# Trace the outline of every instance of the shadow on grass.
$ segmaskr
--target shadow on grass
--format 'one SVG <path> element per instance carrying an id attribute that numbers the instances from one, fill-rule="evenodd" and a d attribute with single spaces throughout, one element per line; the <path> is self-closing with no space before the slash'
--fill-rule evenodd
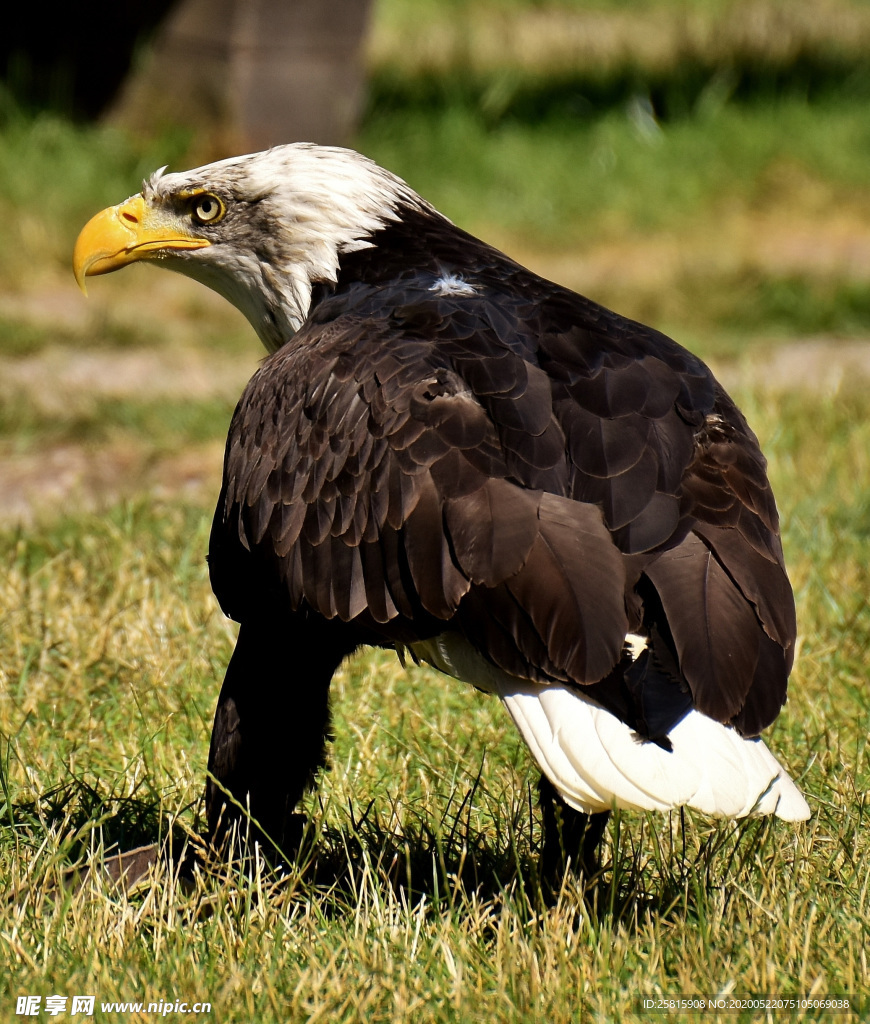
<path id="1" fill-rule="evenodd" d="M 98 832 L 104 849 L 118 848 L 122 849 L 154 842 L 163 842 L 171 832 L 180 839 L 183 833 L 175 818 L 167 812 L 160 797 L 150 793 L 138 797 L 136 792 L 123 794 L 111 789 L 103 789 L 80 778 L 74 778 L 32 800 L 12 805 L 12 817 L 18 832 L 36 834 L 54 831 L 66 837 L 63 848 L 65 856 L 71 859 L 85 856 L 92 845 L 94 835 Z"/>
<path id="2" fill-rule="evenodd" d="M 0 833 L 0 842 L 19 842 L 50 855 L 40 861 L 45 878 L 59 873 L 61 887 L 79 888 L 96 866 L 110 882 L 122 885 L 128 892 L 147 881 L 153 868 L 167 867 L 184 880 L 200 875 L 206 886 L 246 888 L 256 876 L 259 890 L 270 898 L 316 901 L 324 918 L 336 919 L 353 913 L 373 890 L 395 897 L 403 907 L 416 908 L 424 903 L 436 911 L 452 911 L 470 902 L 492 907 L 495 927 L 498 909 L 507 902 L 528 922 L 559 901 L 583 899 L 589 920 L 631 928 L 650 918 L 705 921 L 712 901 L 722 890 L 727 903 L 734 884 L 756 868 L 759 857 L 771 856 L 774 827 L 768 819 L 708 824 L 701 828 L 679 811 L 670 816 L 613 814 L 602 848 L 601 869 L 593 879 L 578 878 L 570 869 L 555 885 L 539 876 L 540 834 L 532 799 L 505 809 L 495 831 L 481 831 L 471 823 L 471 807 L 476 786 L 468 790 L 454 811 L 449 802 L 439 822 L 418 818 L 400 829 L 383 820 L 373 799 L 363 810 L 348 804 L 338 825 L 322 824 L 326 816 L 323 803 L 312 820 L 299 815 L 299 846 L 292 861 L 268 864 L 257 850 L 252 858 L 241 843 L 228 855 L 216 858 L 198 838 L 196 816 L 191 827 L 183 822 L 191 805 L 172 815 L 157 794 L 120 794 L 76 778 L 30 801 L 12 806 L 14 826 L 7 824 Z"/>
<path id="3" fill-rule="evenodd" d="M 77 890 L 95 869 L 112 883 L 120 883 L 129 890 L 148 874 L 152 866 L 162 859 L 179 867 L 188 856 L 191 834 L 181 825 L 179 814 L 170 814 L 160 797 L 148 792 L 143 795 L 107 790 L 76 777 L 42 794 L 34 800 L 7 804 L 0 827 L 0 847 L 28 850 L 31 856 L 28 883 L 33 888 L 50 890 Z M 8 894 L 15 902 L 21 894 L 16 885 Z"/>

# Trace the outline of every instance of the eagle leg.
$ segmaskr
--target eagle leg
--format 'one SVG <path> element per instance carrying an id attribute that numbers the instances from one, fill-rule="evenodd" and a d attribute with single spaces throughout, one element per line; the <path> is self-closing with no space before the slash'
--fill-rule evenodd
<path id="1" fill-rule="evenodd" d="M 539 801 L 542 812 L 543 837 L 539 865 L 539 871 L 542 891 L 549 900 L 555 899 L 560 890 L 567 870 L 578 875 L 582 874 L 587 882 L 593 880 L 600 870 L 599 849 L 609 817 L 609 812 L 586 814 L 576 810 L 567 804 L 547 777 L 542 775 L 539 784 Z"/>
<path id="2" fill-rule="evenodd" d="M 311 622 L 289 615 L 247 620 L 242 626 L 217 703 L 211 739 L 205 797 L 209 844 L 214 851 L 224 851 L 234 832 L 249 851 L 258 843 L 266 857 L 275 864 L 295 854 L 301 838 L 303 818 L 293 812 L 305 791 L 313 786 L 318 772 L 326 763 L 326 744 L 330 737 L 329 682 L 344 656 L 354 648 L 320 634 L 329 632 L 327 623 Z"/>

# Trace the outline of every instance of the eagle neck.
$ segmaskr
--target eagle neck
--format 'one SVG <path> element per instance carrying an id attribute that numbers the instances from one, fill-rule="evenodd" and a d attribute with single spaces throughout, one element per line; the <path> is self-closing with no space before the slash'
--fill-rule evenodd
<path id="1" fill-rule="evenodd" d="M 406 207 L 398 208 L 396 220 L 386 223 L 369 237 L 365 246 L 340 255 L 338 273 L 334 286 L 313 294 L 312 307 L 317 298 L 361 284 L 375 286 L 406 281 L 421 275 L 450 275 L 472 276 L 498 267 L 505 277 L 515 265 L 505 256 L 483 242 L 458 228 L 449 220 L 431 207 Z"/>

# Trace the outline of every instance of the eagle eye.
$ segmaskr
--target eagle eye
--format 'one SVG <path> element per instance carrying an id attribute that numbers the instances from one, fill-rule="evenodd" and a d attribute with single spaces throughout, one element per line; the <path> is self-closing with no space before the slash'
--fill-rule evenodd
<path id="1" fill-rule="evenodd" d="M 225 208 L 223 203 L 217 196 L 210 194 L 202 194 L 195 197 L 192 203 L 192 215 L 195 220 L 203 224 L 210 224 L 218 221 L 225 215 Z"/>

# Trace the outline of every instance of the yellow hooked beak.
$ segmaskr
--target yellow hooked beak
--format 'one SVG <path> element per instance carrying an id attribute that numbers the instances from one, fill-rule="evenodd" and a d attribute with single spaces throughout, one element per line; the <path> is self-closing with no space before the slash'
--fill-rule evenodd
<path id="1" fill-rule="evenodd" d="M 133 197 L 118 205 L 104 210 L 89 221 L 78 236 L 73 255 L 73 268 L 76 280 L 83 293 L 87 295 L 85 277 L 110 273 L 138 260 L 158 257 L 162 254 L 182 250 L 193 250 L 209 246 L 211 241 L 188 233 L 188 225 L 168 212 L 149 206 L 141 194 Z"/>

